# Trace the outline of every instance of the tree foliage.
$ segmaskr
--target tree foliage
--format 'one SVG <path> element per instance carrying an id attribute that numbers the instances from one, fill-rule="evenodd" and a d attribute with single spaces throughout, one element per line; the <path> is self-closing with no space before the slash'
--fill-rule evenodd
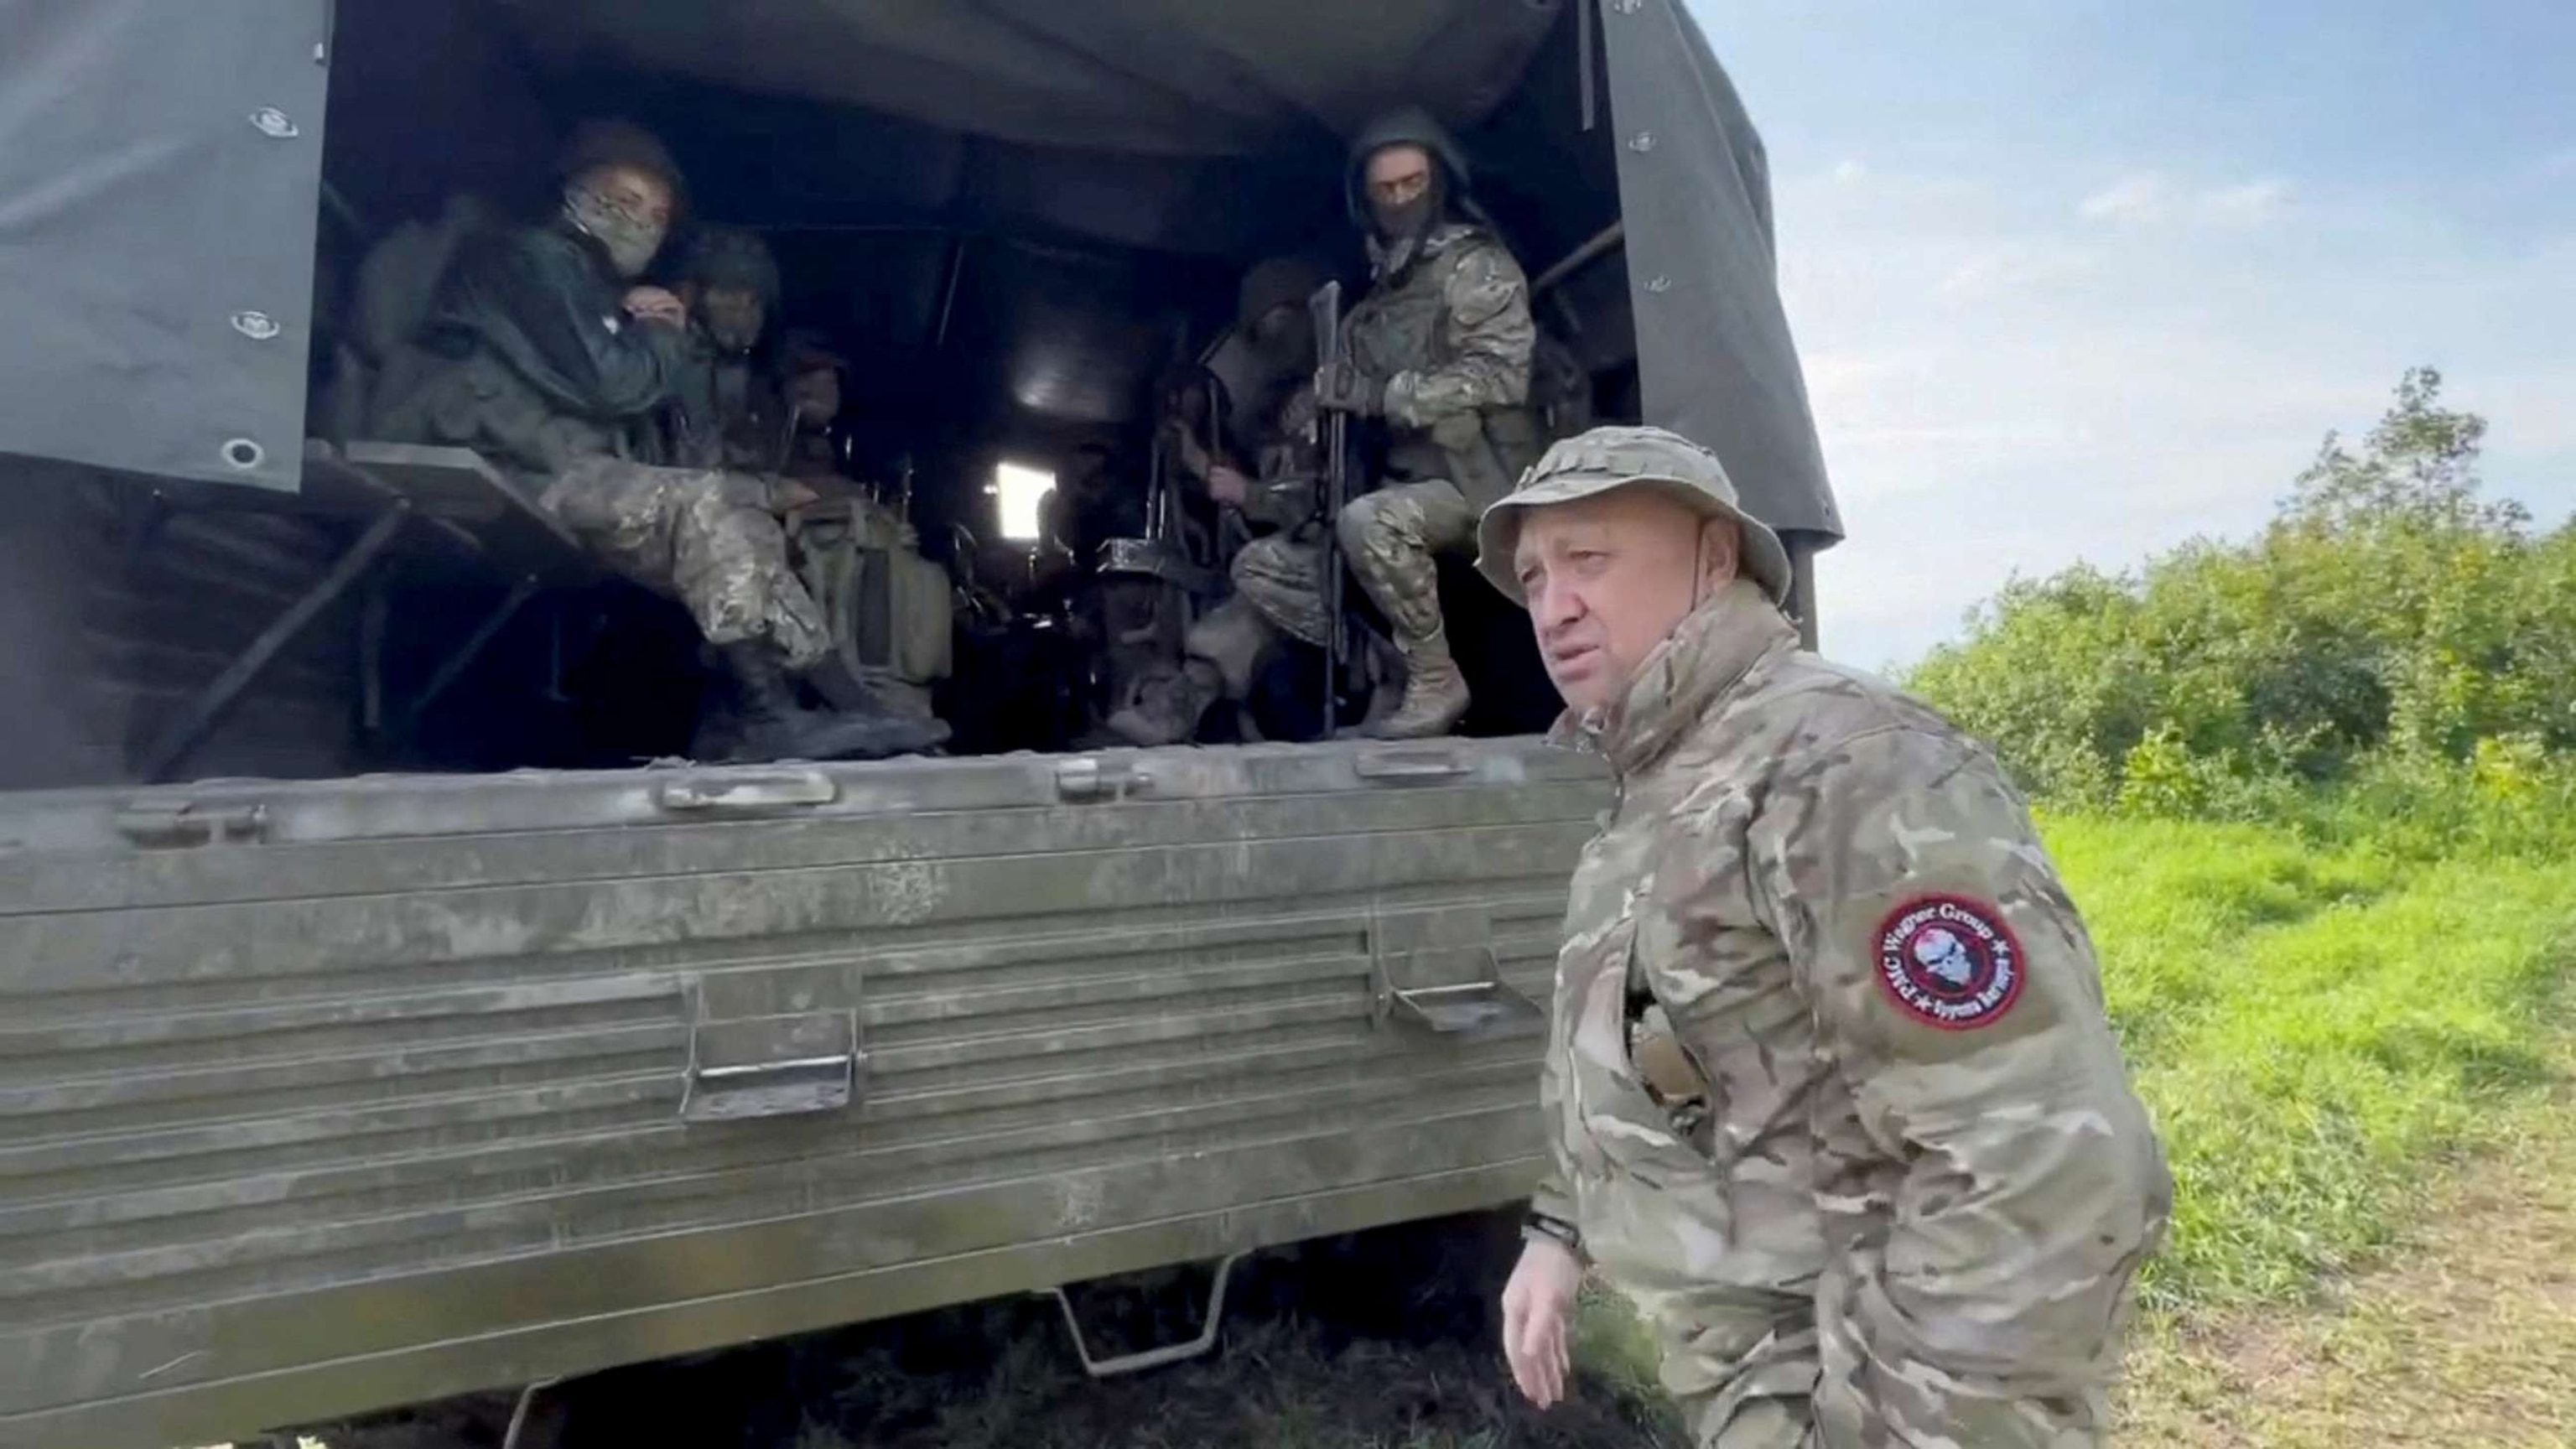
<path id="1" fill-rule="evenodd" d="M 2330 433 L 2265 530 L 2247 542 L 2196 541 L 2120 576 L 2081 566 L 2046 580 L 2014 582 L 1973 617 L 1966 639 L 1938 650 L 1912 673 L 1910 685 L 1995 746 L 2033 792 L 2059 803 L 2171 816 L 2275 817 L 2327 784 L 2394 795 L 2463 790 L 2509 797 L 2563 786 L 2576 742 L 2576 522 L 2536 536 L 2525 509 L 2481 497 L 2478 465 L 2485 420 L 2441 406 L 2439 373 L 2423 367 L 2407 372 L 2386 415 L 2356 446 Z"/>

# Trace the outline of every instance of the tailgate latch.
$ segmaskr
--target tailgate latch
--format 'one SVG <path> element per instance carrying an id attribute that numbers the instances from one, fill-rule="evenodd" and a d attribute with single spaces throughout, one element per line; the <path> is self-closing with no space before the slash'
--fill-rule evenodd
<path id="1" fill-rule="evenodd" d="M 1145 789 L 1149 782 L 1128 760 L 1087 757 L 1066 760 L 1058 766 L 1055 773 L 1058 796 L 1067 801 L 1125 800 L 1131 793 Z"/>
<path id="2" fill-rule="evenodd" d="M 192 800 L 132 802 L 118 813 L 114 823 L 118 832 L 137 845 L 151 848 L 182 847 L 218 842 L 257 841 L 265 838 L 269 818 L 264 804 L 253 803 L 205 807 Z"/>

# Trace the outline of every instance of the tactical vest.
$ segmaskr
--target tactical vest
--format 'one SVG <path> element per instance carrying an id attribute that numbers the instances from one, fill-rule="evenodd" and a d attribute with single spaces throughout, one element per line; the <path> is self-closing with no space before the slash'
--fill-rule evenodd
<path id="1" fill-rule="evenodd" d="M 1477 248 L 1501 245 L 1477 228 L 1453 226 L 1436 230 L 1423 244 L 1422 253 L 1379 284 L 1351 313 L 1345 329 L 1350 358 L 1362 373 L 1381 382 L 1401 372 L 1424 373 L 1444 368 L 1455 359 L 1448 335 L 1447 283 L 1453 270 Z M 1502 498 L 1543 450 L 1547 439 L 1536 412 L 1526 406 L 1481 409 L 1477 414 L 1449 419 L 1429 429 L 1390 428 L 1387 472 L 1398 481 L 1446 478 L 1479 510 Z"/>

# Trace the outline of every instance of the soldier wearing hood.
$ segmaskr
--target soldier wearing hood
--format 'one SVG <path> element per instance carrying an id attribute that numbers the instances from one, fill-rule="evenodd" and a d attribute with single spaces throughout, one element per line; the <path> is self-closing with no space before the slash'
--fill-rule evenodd
<path id="1" fill-rule="evenodd" d="M 1484 226 L 1461 219 L 1469 174 L 1462 153 L 1428 114 L 1408 108 L 1368 126 L 1352 149 L 1346 197 L 1353 218 L 1366 229 L 1374 285 L 1347 318 L 1342 352 L 1319 369 L 1314 393 L 1319 407 L 1379 421 L 1385 429 L 1387 478 L 1345 506 L 1337 534 L 1353 574 L 1385 617 L 1408 670 L 1402 704 L 1365 731 L 1382 738 L 1428 737 L 1448 732 L 1468 710 L 1469 690 L 1450 653 L 1438 600 L 1434 555 L 1471 551 L 1478 511 L 1502 497 L 1543 444 L 1541 423 L 1528 404 L 1536 332 L 1526 276 L 1499 238 Z"/>
<path id="2" fill-rule="evenodd" d="M 693 353 L 688 308 L 672 291 L 635 284 L 657 258 L 684 199 L 680 170 L 654 136 L 622 123 L 585 123 L 558 162 L 559 207 L 549 220 L 474 237 L 448 267 L 417 341 L 390 365 L 373 401 L 370 432 L 383 439 L 473 448 L 517 479 L 612 569 L 685 605 L 731 674 L 738 700 L 735 758 L 827 758 L 912 752 L 944 741 L 945 727 L 876 708 L 810 709 L 799 696 L 800 675 L 827 659 L 830 639 L 822 610 L 789 567 L 773 483 L 744 473 L 652 465 L 651 415 L 673 399 Z"/>

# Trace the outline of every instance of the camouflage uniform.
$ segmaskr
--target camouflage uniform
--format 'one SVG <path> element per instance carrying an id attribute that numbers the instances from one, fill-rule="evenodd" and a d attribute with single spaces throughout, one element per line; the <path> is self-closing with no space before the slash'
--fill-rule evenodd
<path id="1" fill-rule="evenodd" d="M 1535 459 L 1541 439 L 1537 419 L 1525 406 L 1535 339 L 1526 278 L 1506 248 L 1483 229 L 1455 224 L 1436 227 L 1410 256 L 1371 244 L 1378 285 L 1351 314 L 1345 328 L 1349 358 L 1364 375 L 1384 385 L 1380 407 L 1388 431 L 1387 480 L 1345 506 L 1337 533 L 1351 568 L 1400 639 L 1436 634 L 1440 628 L 1433 555 L 1469 547 L 1479 511 L 1505 495 L 1519 472 Z"/>
<path id="2" fill-rule="evenodd" d="M 781 281 L 774 255 L 758 234 L 732 227 L 701 226 L 685 252 L 680 269 L 682 292 L 691 309 L 686 348 L 660 419 L 664 436 L 658 461 L 684 467 L 767 473 L 782 471 L 795 444 L 795 428 L 782 392 L 757 354 L 759 336 L 724 340 L 704 308 L 713 294 L 730 293 L 757 298 L 763 329 L 779 307 Z"/>
<path id="3" fill-rule="evenodd" d="M 1217 610 L 1248 608 L 1266 625 L 1319 648 L 1326 638 L 1321 579 L 1321 550 L 1312 533 L 1317 514 L 1315 450 L 1310 442 L 1316 417 L 1311 387 L 1301 385 L 1286 395 L 1270 419 L 1258 447 L 1257 472 L 1241 512 L 1249 522 L 1268 531 L 1244 544 L 1229 569 L 1237 593 Z"/>
<path id="4" fill-rule="evenodd" d="M 1479 511 L 1504 496 L 1544 443 L 1541 420 L 1530 404 L 1536 332 L 1526 276 L 1499 238 L 1481 226 L 1441 220 L 1417 234 L 1388 239 L 1371 230 L 1368 247 L 1375 285 L 1345 320 L 1342 360 L 1368 382 L 1369 412 L 1384 420 L 1387 474 L 1376 489 L 1344 505 L 1336 535 L 1352 573 L 1384 616 L 1411 675 L 1403 708 L 1381 733 L 1442 733 L 1466 708 L 1466 688 L 1449 654 L 1439 606 L 1435 555 L 1465 551 L 1473 542 Z M 1442 169 L 1434 198 L 1454 184 L 1462 201 L 1467 171 L 1461 152 L 1426 115 L 1401 111 L 1372 125 L 1353 148 L 1349 199 L 1354 220 L 1367 218 L 1360 180 L 1370 157 L 1392 145 L 1417 145 L 1437 158 Z"/>
<path id="5" fill-rule="evenodd" d="M 1794 573 L 1778 535 L 1745 512 L 1715 455 L 1661 428 L 1605 426 L 1556 444 L 1480 522 L 1480 572 L 1516 601 L 1518 529 L 1533 512 L 1619 489 L 1647 489 L 1739 528 L 1738 575 L 1676 625 L 1609 705 L 1559 720 L 1556 741 L 1605 756 L 1620 790 L 1575 872 L 1540 1093 L 1554 1169 L 1534 1197 L 1532 1232 L 1571 1240 L 1651 1317 L 1664 1350 L 1663 1382 L 1685 1405 L 1700 1444 L 1728 1449 L 2098 1445 L 2132 1276 L 2163 1236 L 2172 1185 L 2109 1028 L 2091 945 L 2022 804 L 1987 751 L 1900 690 L 1804 652 L 1781 609 Z"/>
<path id="6" fill-rule="evenodd" d="M 2092 947 L 2022 808 L 1991 755 L 1917 702 L 1877 680 L 1808 655 L 1763 589 L 1741 578 L 1679 626 L 1613 708 L 1559 724 L 1558 739 L 1605 755 L 1621 784 L 1617 804 L 1575 875 L 1541 1094 L 1556 1168 L 1533 1207 L 1577 1226 L 1585 1254 L 1651 1317 L 1664 1353 L 1663 1377 L 1705 1446 L 2078 1446 L 2099 1444 L 2131 1276 L 2162 1236 L 2171 1183 L 2106 1021 Z"/>
<path id="7" fill-rule="evenodd" d="M 826 616 L 788 563 L 785 535 L 765 480 L 738 473 L 645 466 L 614 458 L 592 457 L 573 462 L 544 489 L 539 502 L 620 573 L 683 601 L 708 642 L 719 645 L 766 640 L 791 670 L 809 670 L 831 651 Z"/>
<path id="8" fill-rule="evenodd" d="M 619 573 L 684 603 L 711 644 L 772 641 L 793 670 L 813 665 L 827 649 L 822 612 L 787 565 L 784 536 L 764 481 L 700 468 L 659 467 L 637 459 L 651 412 L 673 398 L 689 367 L 689 339 L 677 328 L 632 320 L 622 310 L 623 289 L 598 244 L 559 221 L 477 239 L 462 250 L 433 303 L 422 337 L 381 385 L 370 429 L 380 438 L 475 448 L 538 491 L 541 504 Z"/>

